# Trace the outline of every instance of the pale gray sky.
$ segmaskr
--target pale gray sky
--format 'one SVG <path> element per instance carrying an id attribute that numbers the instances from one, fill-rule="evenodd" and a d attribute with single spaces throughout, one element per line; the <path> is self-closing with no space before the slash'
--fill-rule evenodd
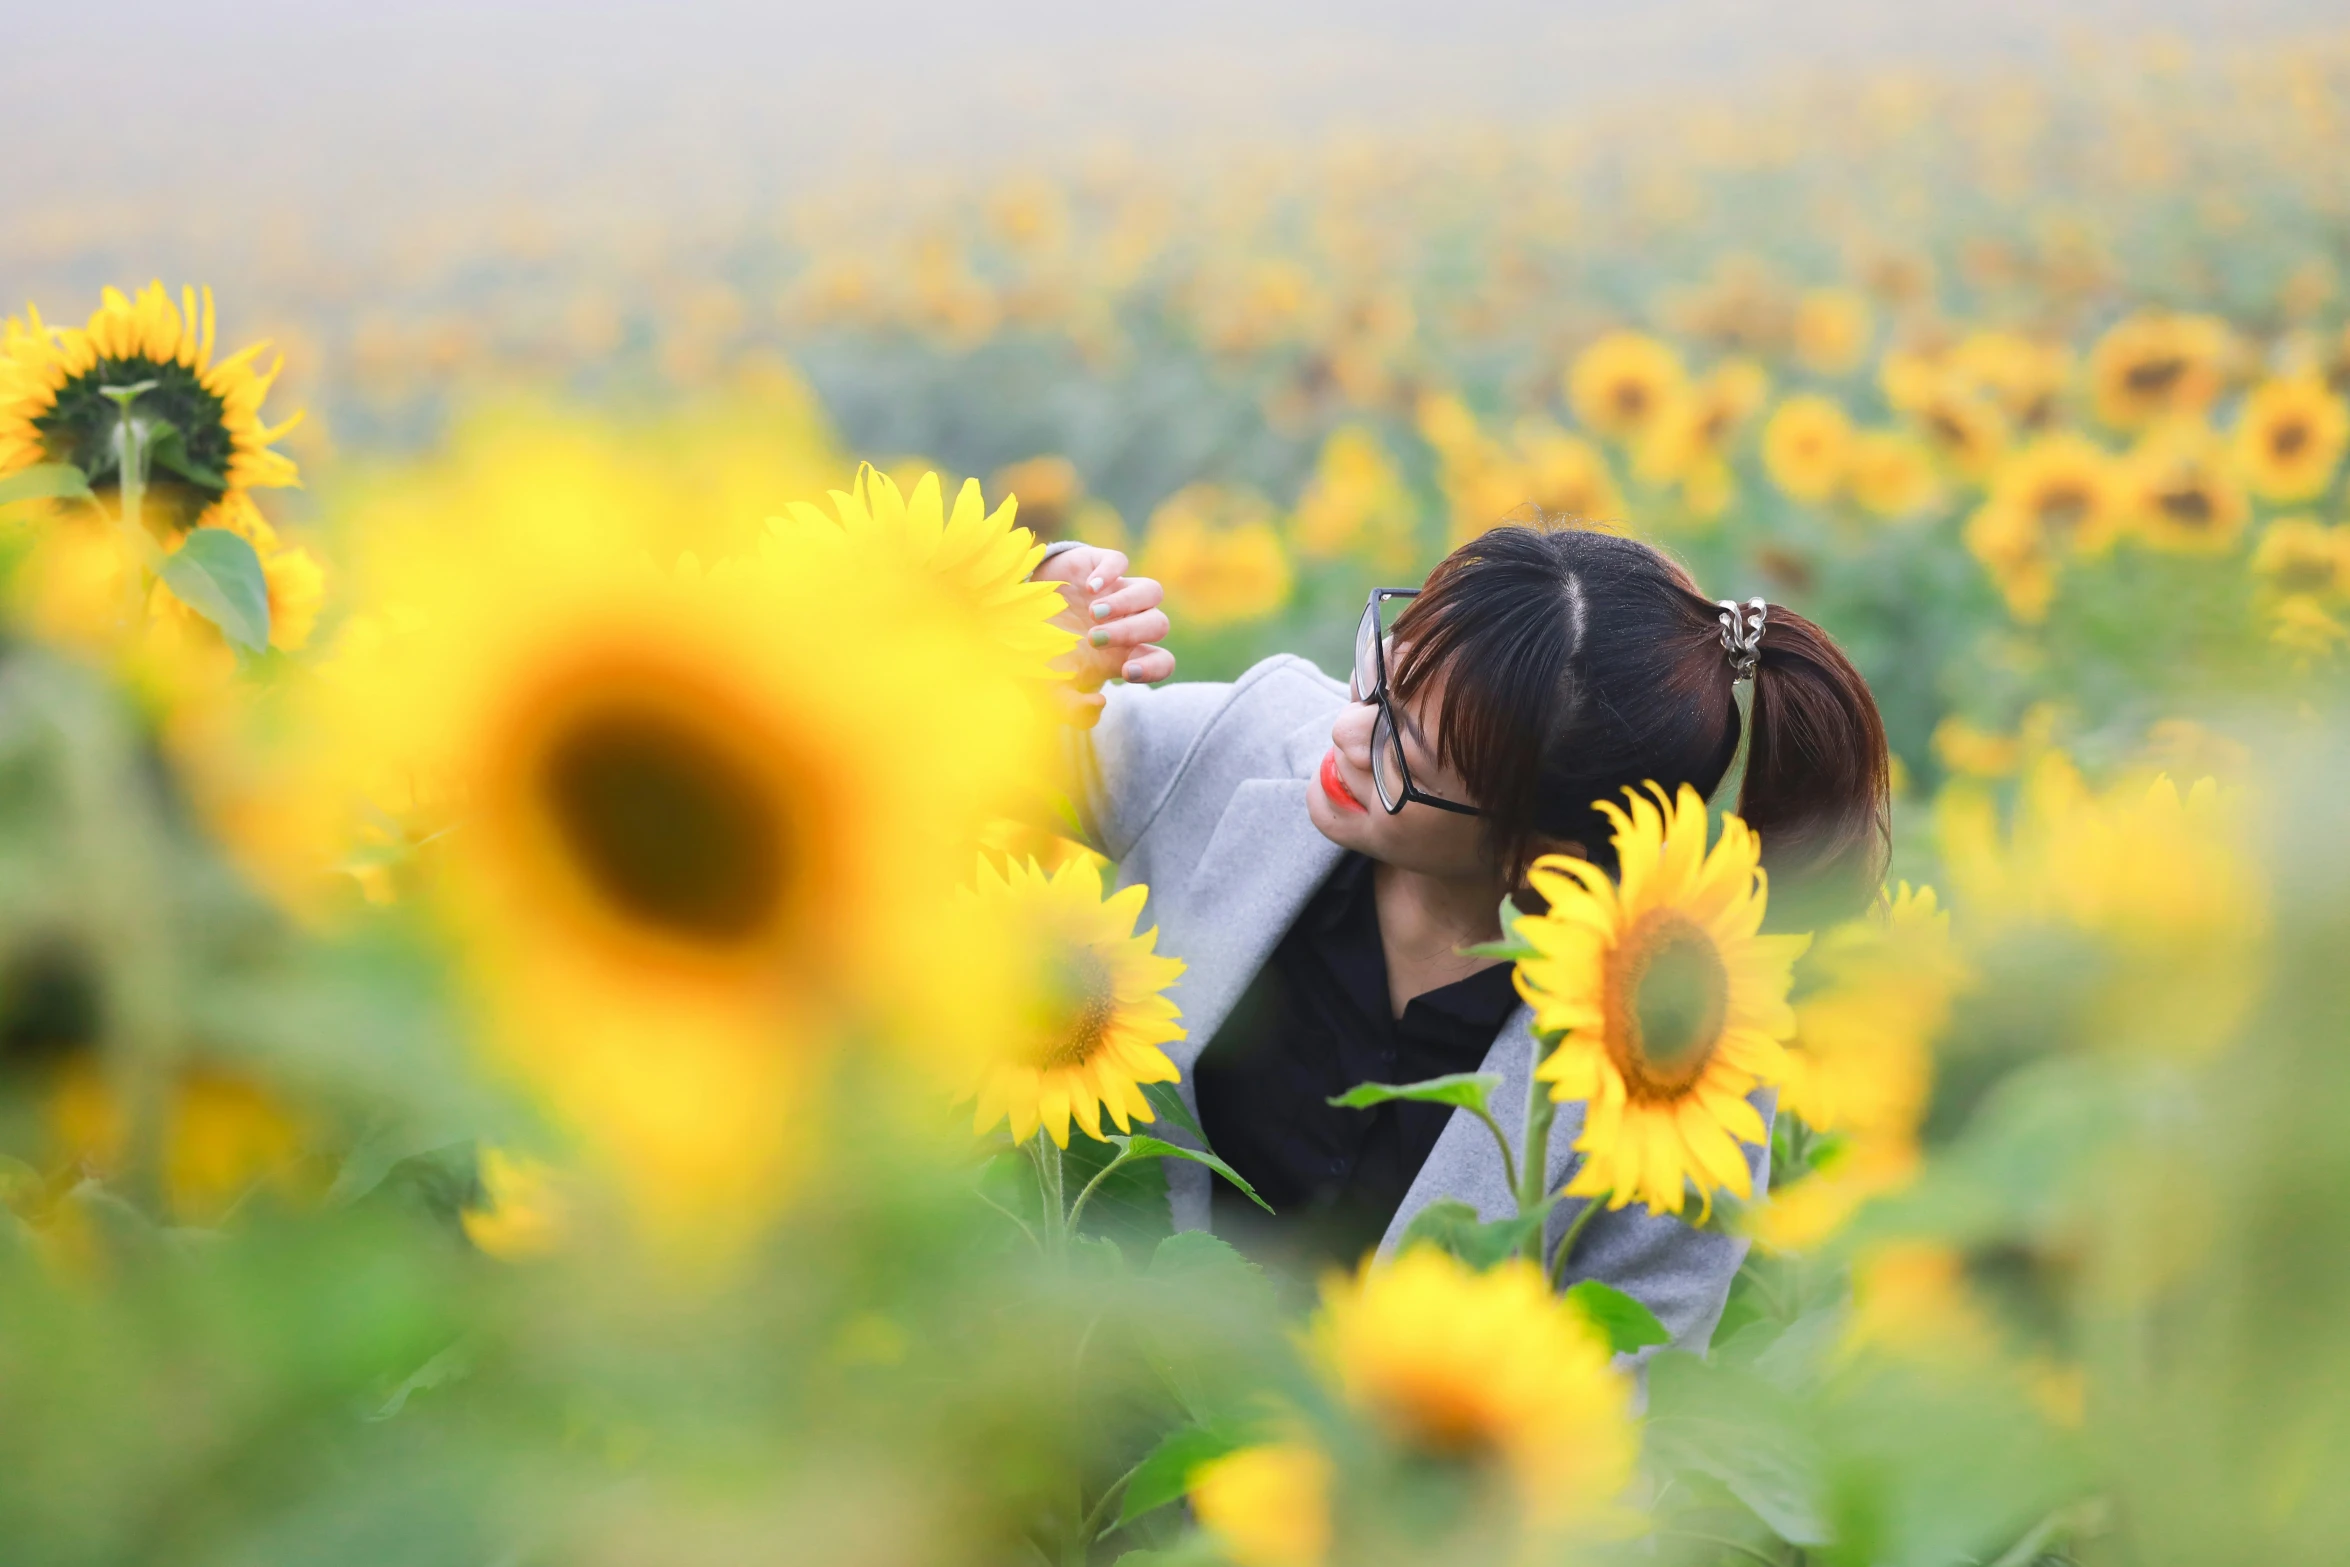
<path id="1" fill-rule="evenodd" d="M 1199 0 L 1143 6 L 1092 0 L 866 0 L 821 6 L 726 0 L 242 0 L 115 0 L 103 7 L 17 4 L 0 38 L 0 97 L 18 131 L 0 168 L 0 206 L 21 211 L 78 191 L 262 197 L 319 179 L 398 208 L 415 198 L 524 191 L 650 201 L 784 191 L 875 164 L 954 167 L 1114 138 L 1147 147 L 1357 125 L 1570 112 L 1575 103 L 1875 60 L 1964 66 L 1998 57 L 2059 58 L 2068 41 L 2174 27 L 2208 48 L 2342 20 L 2341 0 L 1711 0 Z"/>

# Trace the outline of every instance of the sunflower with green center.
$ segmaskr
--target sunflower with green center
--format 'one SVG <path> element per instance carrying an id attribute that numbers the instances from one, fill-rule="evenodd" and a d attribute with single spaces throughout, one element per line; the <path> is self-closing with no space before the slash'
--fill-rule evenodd
<path id="1" fill-rule="evenodd" d="M 1809 935 L 1760 935 L 1768 891 L 1757 836 L 1736 816 L 1725 817 L 1720 840 L 1708 851 L 1706 804 L 1687 784 L 1673 798 L 1651 783 L 1648 796 L 1628 788 L 1629 812 L 1604 801 L 1621 872 L 1617 882 L 1583 859 L 1554 854 L 1538 860 L 1529 875 L 1550 907 L 1516 926 L 1534 953 L 1519 962 L 1514 977 L 1539 1032 L 1563 1037 L 1537 1073 L 1558 1100 L 1588 1102 L 1576 1150 L 1585 1155 L 1565 1194 L 1608 1199 L 1611 1209 L 1644 1200 L 1652 1213 L 1680 1213 L 1692 1186 L 1708 1206 L 1715 1189 L 1751 1196 L 1751 1175 L 1739 1143 L 1764 1143 L 1768 1130 L 1746 1094 L 1785 1075 L 1784 1040 L 1794 1032 L 1791 966 L 1809 945 Z"/>
<path id="2" fill-rule="evenodd" d="M 1182 961 L 1155 953 L 1156 927 L 1138 934 L 1133 929 L 1148 897 L 1147 888 L 1136 884 L 1103 898 L 1098 863 L 1089 855 L 1074 856 L 1049 875 L 1032 860 L 1012 859 L 1000 873 L 984 856 L 964 906 L 977 923 L 1010 932 L 1016 949 L 1039 955 L 1040 972 L 1031 974 L 1025 1005 L 1006 1009 L 1007 1026 L 975 1084 L 974 1131 L 982 1133 L 1007 1119 L 1015 1142 L 1033 1138 L 1040 1124 L 1058 1146 L 1067 1147 L 1072 1117 L 1092 1138 L 1101 1138 L 1104 1109 L 1120 1133 L 1156 1118 L 1141 1090 L 1142 1084 L 1177 1081 L 1180 1072 L 1159 1047 L 1184 1036 L 1179 1009 L 1164 993 L 1184 972 Z"/>

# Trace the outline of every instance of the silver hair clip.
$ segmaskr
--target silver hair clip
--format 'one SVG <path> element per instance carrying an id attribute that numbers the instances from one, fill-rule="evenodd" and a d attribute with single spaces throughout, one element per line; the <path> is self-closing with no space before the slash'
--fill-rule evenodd
<path id="1" fill-rule="evenodd" d="M 1765 599 L 1758 597 L 1748 600 L 1743 609 L 1735 600 L 1716 601 L 1722 611 L 1717 617 L 1721 627 L 1721 641 L 1735 681 L 1754 679 L 1758 667 L 1767 610 Z"/>

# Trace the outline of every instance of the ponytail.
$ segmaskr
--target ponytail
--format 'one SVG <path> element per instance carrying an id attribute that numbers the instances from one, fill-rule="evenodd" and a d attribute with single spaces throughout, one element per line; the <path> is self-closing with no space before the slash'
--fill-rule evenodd
<path id="1" fill-rule="evenodd" d="M 1865 681 L 1833 640 L 1816 623 L 1776 604 L 1768 605 L 1752 699 L 1752 728 L 1737 813 L 1760 835 L 1764 867 L 1771 873 L 1773 925 L 1800 928 L 1855 914 L 1877 896 L 1890 850 L 1888 747 L 1880 715 Z"/>

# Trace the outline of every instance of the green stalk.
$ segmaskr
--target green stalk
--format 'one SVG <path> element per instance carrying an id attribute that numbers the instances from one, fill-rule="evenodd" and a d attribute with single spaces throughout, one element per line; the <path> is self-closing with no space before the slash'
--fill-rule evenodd
<path id="1" fill-rule="evenodd" d="M 1532 1043 L 1524 1124 L 1516 1191 L 1518 1215 L 1523 1218 L 1539 1210 L 1547 1198 L 1547 1152 L 1556 1106 L 1546 1086 L 1535 1073 L 1547 1053 L 1538 1035 Z M 1543 1241 L 1540 1227 L 1536 1227 L 1522 1244 L 1522 1254 L 1539 1267 L 1543 1261 Z"/>
<path id="2" fill-rule="evenodd" d="M 136 399 L 158 384 L 150 379 L 127 387 L 104 387 L 99 390 L 118 407 L 118 421 L 113 438 L 118 462 L 120 505 L 117 526 L 138 567 L 126 577 L 126 625 L 136 625 L 144 614 L 147 578 L 161 574 L 162 552 L 143 525 L 143 502 L 149 458 L 146 427 L 133 416 Z"/>
<path id="3" fill-rule="evenodd" d="M 1046 1256 L 1057 1264 L 1066 1254 L 1070 1220 L 1064 1205 L 1062 1151 L 1041 1126 L 1028 1146 L 1028 1152 L 1038 1171 L 1042 1201 L 1043 1232 Z"/>
<path id="4" fill-rule="evenodd" d="M 1602 1207 L 1602 1198 L 1594 1197 L 1586 1200 L 1582 1208 L 1571 1222 L 1552 1257 L 1550 1268 L 1550 1279 L 1554 1289 L 1563 1284 L 1571 1257 L 1582 1232 Z"/>

